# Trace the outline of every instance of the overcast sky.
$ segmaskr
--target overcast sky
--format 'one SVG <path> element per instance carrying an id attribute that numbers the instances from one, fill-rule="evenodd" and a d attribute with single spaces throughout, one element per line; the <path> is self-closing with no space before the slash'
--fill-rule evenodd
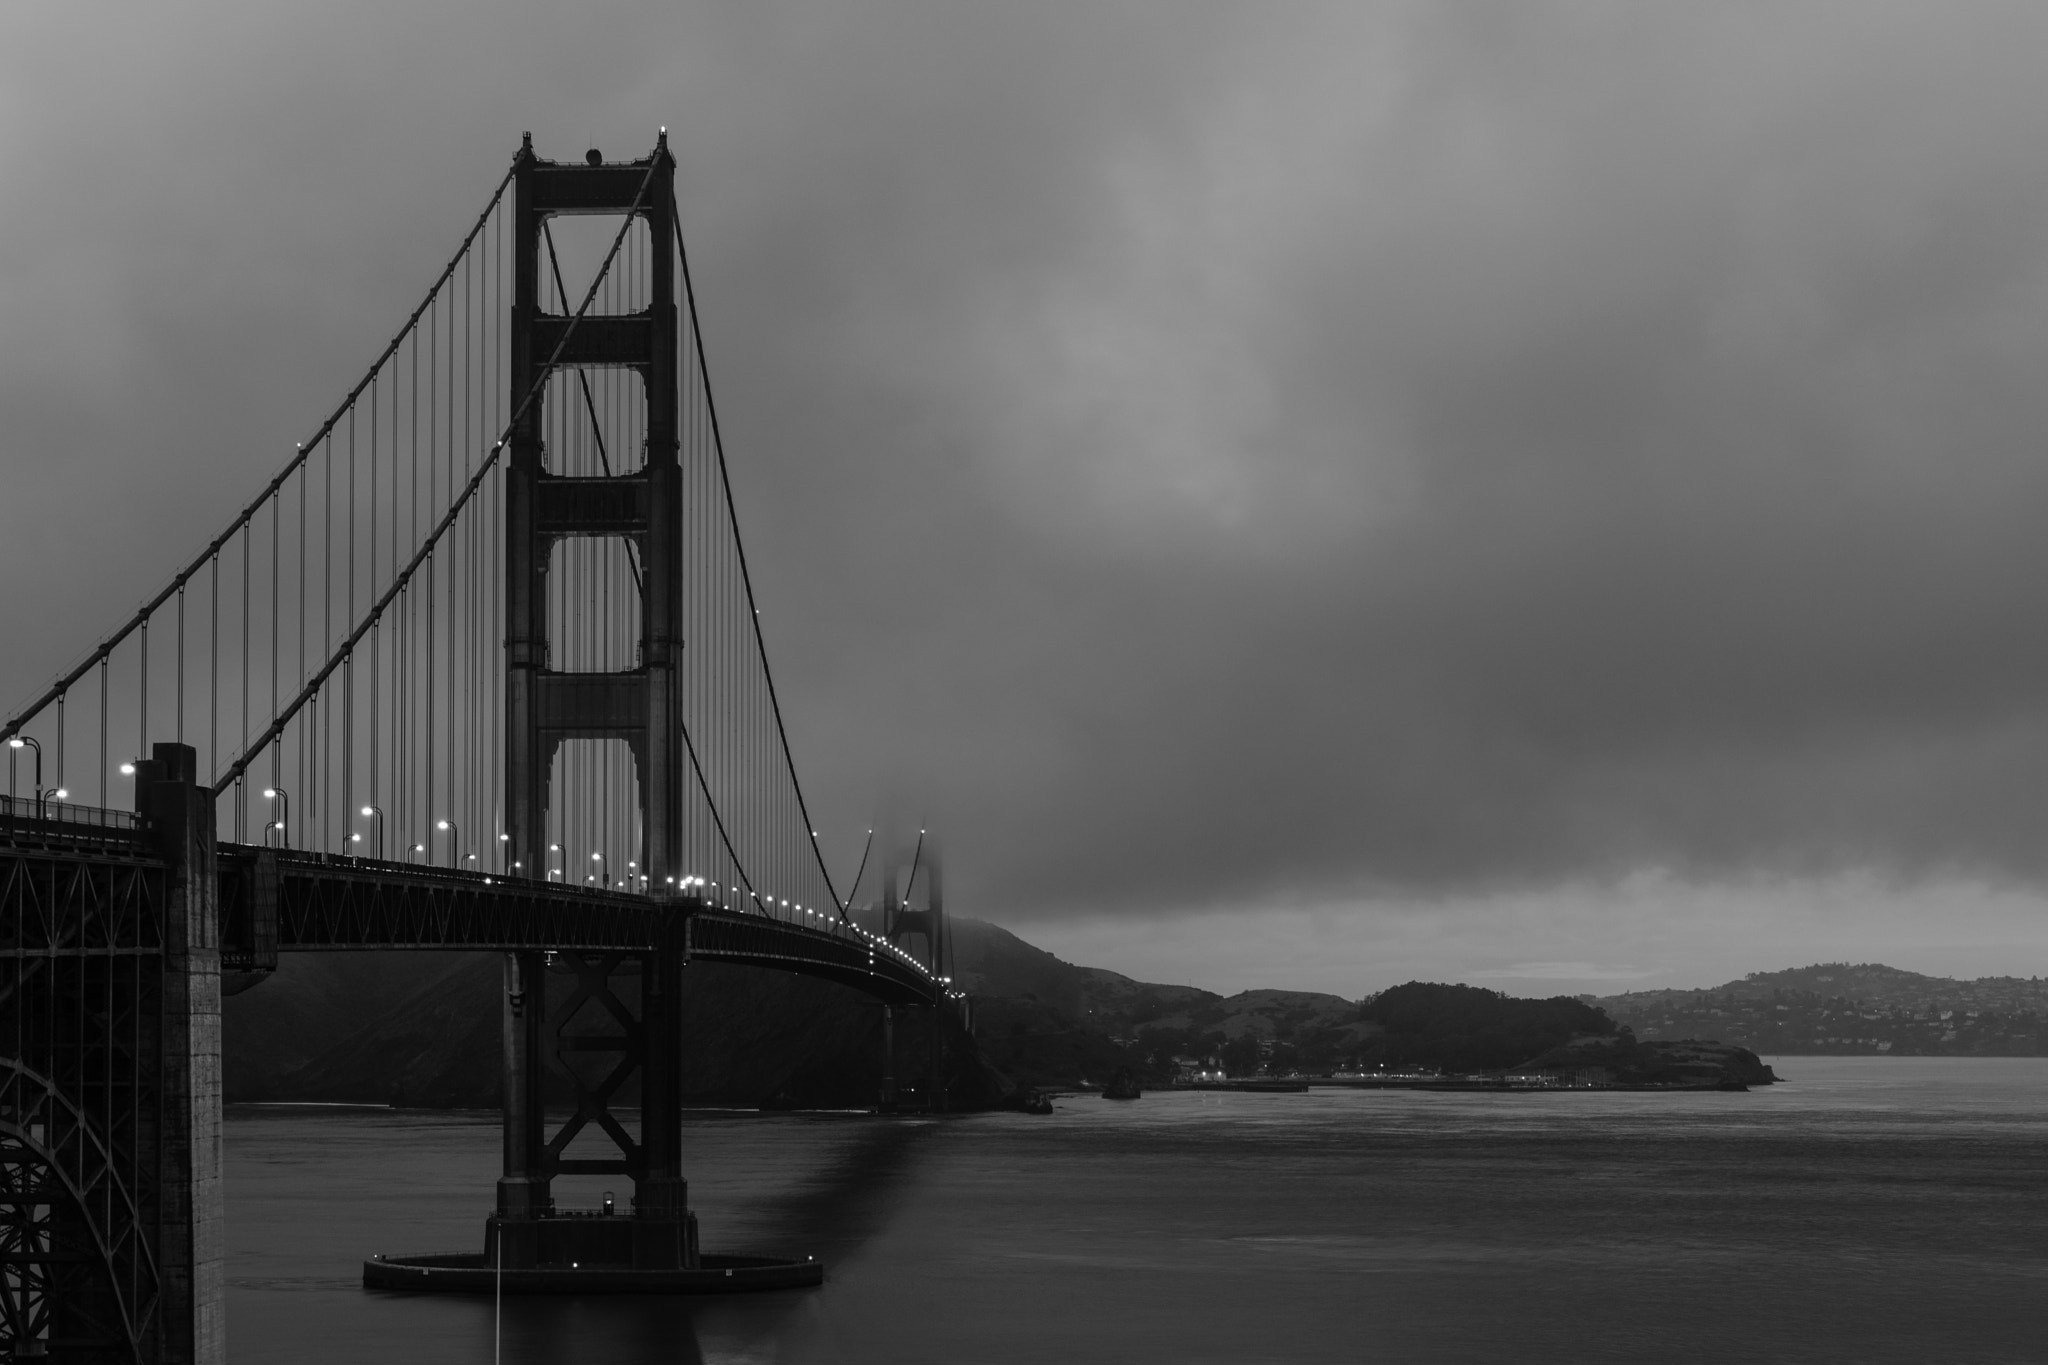
<path id="1" fill-rule="evenodd" d="M 787 5 L 372 3 L 308 7 L 16 5 L 0 33 L 0 702 L 12 710 L 189 558 L 318 421 L 415 304 L 530 128 L 542 156 L 640 156 L 667 125 L 735 483 L 796 748 L 828 845 L 849 867 L 878 812 L 928 824 L 946 841 L 949 903 L 1087 963 L 1224 990 L 1271 984 L 1358 994 L 1418 975 L 1522 992 L 1710 984 L 1745 972 L 1843 958 L 1963 975 L 2048 972 L 2048 85 L 2048 10 L 2037 4 Z"/>

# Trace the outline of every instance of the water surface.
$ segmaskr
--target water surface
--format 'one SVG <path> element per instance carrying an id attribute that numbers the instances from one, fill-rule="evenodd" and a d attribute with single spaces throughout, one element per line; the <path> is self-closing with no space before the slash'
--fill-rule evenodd
<path id="1" fill-rule="evenodd" d="M 1773 1058 L 1791 1084 L 1739 1094 L 1513 1094 L 1317 1091 L 1303 1095 L 1151 1094 L 1132 1104 L 1074 1096 L 1049 1117 L 1000 1114 L 925 1120 L 738 1114 L 693 1116 L 686 1128 L 687 1168 L 707 1250 L 817 1254 L 830 1268 L 823 1289 L 719 1302 L 653 1298 L 507 1299 L 502 1352 L 506 1362 L 1072 1362 L 1092 1360 L 1430 1362 L 2041 1361 L 2048 1350 L 2048 1059 Z M 479 1248 L 500 1151 L 493 1117 L 388 1111 L 233 1110 L 227 1123 L 230 1352 L 236 1362 L 485 1362 L 494 1352 L 489 1300 L 394 1295 L 359 1288 L 364 1255 Z"/>

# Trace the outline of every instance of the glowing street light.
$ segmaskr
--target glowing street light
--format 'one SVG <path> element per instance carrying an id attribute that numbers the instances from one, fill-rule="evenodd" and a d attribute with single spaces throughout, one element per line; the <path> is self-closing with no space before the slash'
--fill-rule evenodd
<path id="1" fill-rule="evenodd" d="M 45 814 L 46 794 L 42 785 L 42 749 L 40 743 L 31 736 L 16 736 L 10 738 L 8 742 L 11 750 L 18 751 L 26 746 L 34 751 L 34 796 L 38 818 L 44 818 Z"/>
<path id="2" fill-rule="evenodd" d="M 459 846 L 459 829 L 455 822 L 445 819 L 437 821 L 437 828 L 450 834 L 450 864 L 451 868 L 459 867 L 461 861 L 458 856 Z"/>
<path id="3" fill-rule="evenodd" d="M 375 857 L 381 861 L 383 857 L 384 814 L 379 806 L 365 804 L 361 809 L 361 815 L 374 819 L 375 843 Z"/>
<path id="4" fill-rule="evenodd" d="M 283 788 L 265 788 L 263 794 L 265 798 L 275 800 L 279 803 L 279 816 L 277 820 L 267 823 L 264 828 L 264 842 L 268 844 L 268 831 L 273 828 L 279 832 L 279 847 L 289 848 L 287 825 L 289 814 L 289 795 Z"/>

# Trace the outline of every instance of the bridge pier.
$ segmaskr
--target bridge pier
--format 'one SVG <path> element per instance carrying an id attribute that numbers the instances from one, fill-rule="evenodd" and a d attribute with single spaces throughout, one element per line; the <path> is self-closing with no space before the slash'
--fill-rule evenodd
<path id="1" fill-rule="evenodd" d="M 684 963 L 681 952 L 670 950 L 633 955 L 520 952 L 505 955 L 504 1165 L 496 1208 L 487 1224 L 485 1254 L 489 1263 L 516 1270 L 627 1269 L 638 1272 L 671 1272 L 698 1268 L 697 1237 L 681 1169 L 680 1042 L 677 1000 Z M 630 1210 L 560 1210 L 555 1204 L 551 1183 L 560 1174 L 623 1175 L 633 1182 Z M 640 1086 L 640 1134 L 636 1140 L 610 1111 L 611 1100 L 636 1071 Z M 546 1076 L 551 1072 L 574 1091 L 576 1110 L 552 1135 L 548 1134 Z M 578 1158 L 565 1154 L 577 1135 L 595 1126 L 619 1147 L 618 1157 Z M 571 1062 L 592 1054 L 617 1058 L 595 1081 Z M 552 1003 L 549 977 L 575 979 Z M 628 982 L 637 982 L 638 1018 L 634 1014 Z"/>
<path id="2" fill-rule="evenodd" d="M 929 1021 L 929 1035 L 927 1051 L 926 1111 L 932 1113 L 945 1112 L 947 1107 L 944 1080 L 945 1045 L 944 1038 L 944 1019 L 942 1010 L 936 1003 L 927 1010 Z"/>
<path id="3" fill-rule="evenodd" d="M 537 1223 L 552 1207 L 548 1178 L 539 1169 L 544 1113 L 540 1098 L 540 1026 L 545 993 L 541 991 L 542 953 L 524 950 L 504 954 L 505 1009 L 503 1019 L 502 1111 L 503 1115 L 503 1173 L 497 1184 L 497 1201 L 487 1253 L 509 1265 L 538 1265 Z"/>
<path id="4" fill-rule="evenodd" d="M 211 791 L 198 781 L 194 751 L 185 745 L 161 744 L 136 765 L 136 821 L 99 810 L 91 822 L 0 819 L 0 1131 L 0 1358 L 129 1359 L 159 1365 L 219 1365 L 225 1361 L 221 1165 L 220 978 L 216 836 Z"/>
<path id="5" fill-rule="evenodd" d="M 225 1365 L 220 956 L 216 830 L 212 792 L 200 782 L 194 748 L 182 744 L 156 743 L 151 757 L 136 764 L 136 810 L 147 822 L 156 854 L 166 863 L 161 1053 L 157 1260 L 161 1288 L 158 1360 L 167 1364 Z"/>
<path id="6" fill-rule="evenodd" d="M 881 1059 L 882 1069 L 879 1104 L 880 1112 L 893 1113 L 898 1105 L 897 1083 L 895 1073 L 894 1007 L 886 1003 L 882 1007 Z"/>

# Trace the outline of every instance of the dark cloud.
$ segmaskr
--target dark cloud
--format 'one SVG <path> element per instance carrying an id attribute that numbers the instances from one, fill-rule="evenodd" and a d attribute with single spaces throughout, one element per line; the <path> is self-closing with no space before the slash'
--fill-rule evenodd
<path id="1" fill-rule="evenodd" d="M 997 915 L 1488 894 L 1664 868 L 1705 881 L 1767 873 L 2039 878 L 2048 801 L 2048 659 L 2036 605 L 2048 568 L 2043 356 L 2048 356 L 2048 100 L 2033 69 L 2048 23 L 2036 8 L 1522 6 L 1255 8 L 1159 6 L 587 7 L 348 7 L 322 19 L 220 7 L 112 21 L 46 14 L 7 58 L 7 180 L 0 398 L 7 434 L 0 564 L 48 591 L 5 595 L 0 692 L 24 695 L 167 571 L 313 422 L 400 318 L 528 126 L 549 155 L 638 146 L 669 125 L 736 483 L 803 768 L 847 848 L 879 807 L 943 830 L 960 900 Z"/>

